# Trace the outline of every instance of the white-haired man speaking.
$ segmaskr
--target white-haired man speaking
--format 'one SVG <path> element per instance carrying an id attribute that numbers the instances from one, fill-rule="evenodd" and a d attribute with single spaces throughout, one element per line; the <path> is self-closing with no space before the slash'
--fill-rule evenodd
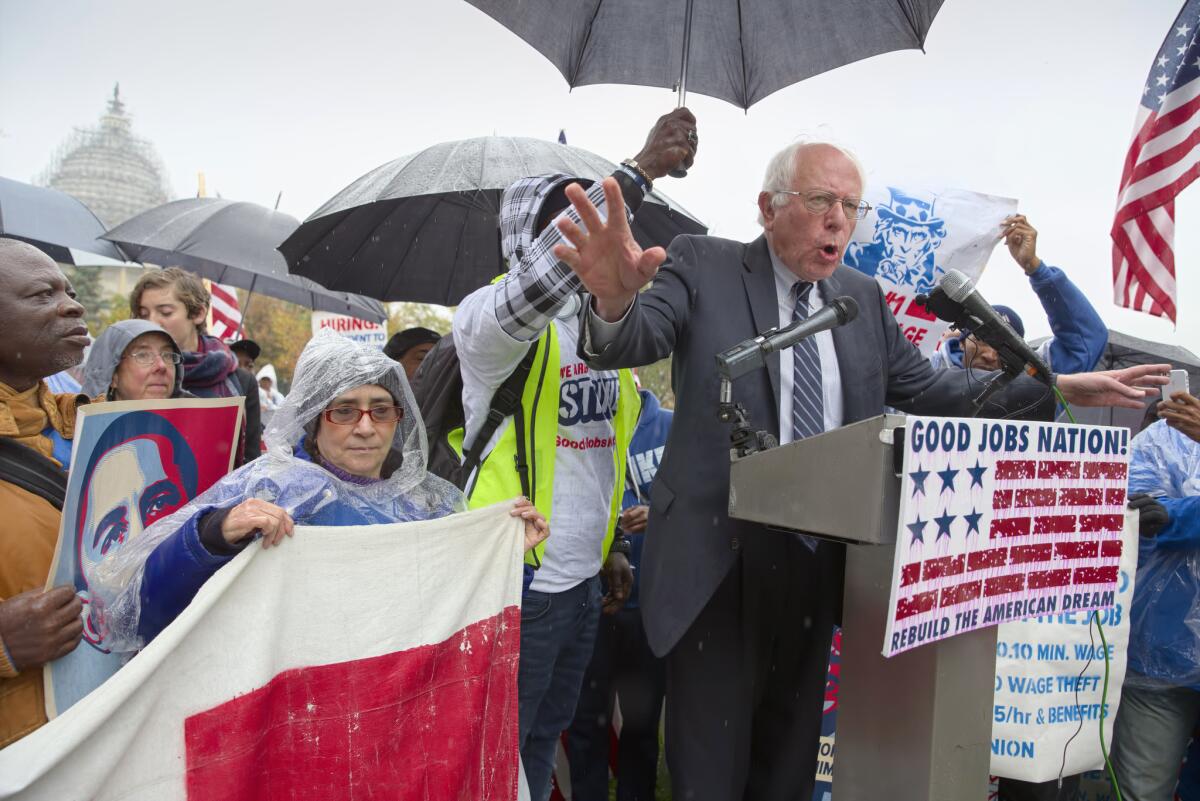
<path id="1" fill-rule="evenodd" d="M 822 142 L 791 145 L 773 159 L 757 201 L 765 233 L 749 244 L 712 237 L 678 236 L 668 251 L 638 248 L 621 213 L 602 216 L 577 185 L 566 190 L 584 226 L 563 217 L 556 223 L 568 242 L 554 249 L 559 262 L 543 266 L 551 283 L 572 269 L 592 295 L 581 317 L 581 352 L 593 369 L 641 366 L 672 355 L 677 412 L 651 496 L 650 531 L 643 562 L 643 618 L 653 651 L 668 658 L 667 745 L 674 797 L 694 801 L 789 801 L 811 797 L 831 631 L 840 614 L 844 555 L 842 546 L 772 531 L 728 516 L 729 429 L 718 423 L 714 355 L 761 331 L 805 317 L 842 294 L 853 297 L 861 310 L 854 321 L 770 358 L 768 369 L 739 379 L 736 396 L 756 422 L 785 443 L 880 414 L 885 405 L 931 414 L 967 414 L 972 394 L 963 370 L 937 372 L 903 336 L 875 280 L 841 264 L 856 221 L 866 214 L 861 169 L 846 151 Z M 1145 392 L 1129 384 L 1160 385 L 1161 365 L 1118 375 L 1088 374 L 1059 377 L 1059 387 L 1072 403 L 1140 405 Z M 1051 419 L 1055 402 L 1044 387 L 1027 378 L 1015 380 L 996 400 L 1008 410 L 1038 405 L 1044 419 Z M 605 205 L 610 209 L 623 202 L 616 182 L 605 181 Z"/>

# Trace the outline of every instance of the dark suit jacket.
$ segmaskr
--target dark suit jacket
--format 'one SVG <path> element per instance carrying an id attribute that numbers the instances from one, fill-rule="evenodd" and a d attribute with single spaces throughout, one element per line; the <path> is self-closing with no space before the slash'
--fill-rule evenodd
<path id="1" fill-rule="evenodd" d="M 714 355 L 779 323 L 774 274 L 765 237 L 748 244 L 713 237 L 681 236 L 675 239 L 651 288 L 640 294 L 615 340 L 597 355 L 581 354 L 596 369 L 647 365 L 674 353 L 672 376 L 677 402 L 674 421 L 652 492 L 641 580 L 643 616 L 650 645 L 659 656 L 670 650 L 697 616 L 751 538 L 767 536 L 764 527 L 727 517 L 730 427 L 717 421 L 718 385 Z M 854 321 L 833 331 L 844 396 L 844 421 L 847 425 L 882 413 L 885 405 L 926 414 L 967 416 L 987 374 L 976 372 L 969 384 L 966 370 L 933 370 L 924 356 L 904 337 L 875 280 L 843 265 L 819 286 L 825 300 L 845 294 L 856 299 L 860 312 Z M 779 433 L 779 354 L 773 354 L 767 370 L 743 376 L 734 385 L 734 398 L 745 406 L 756 426 Z M 1055 402 L 1044 386 L 1022 376 L 994 397 L 1009 410 L 1036 404 L 1044 420 L 1052 417 Z"/>

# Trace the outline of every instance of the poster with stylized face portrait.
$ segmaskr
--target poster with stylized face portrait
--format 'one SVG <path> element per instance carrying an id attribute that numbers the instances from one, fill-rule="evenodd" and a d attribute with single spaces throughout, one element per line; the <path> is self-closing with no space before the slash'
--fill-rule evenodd
<path id="1" fill-rule="evenodd" d="M 103 630 L 94 606 L 90 584 L 96 566 L 108 555 L 139 536 L 149 526 L 183 506 L 232 470 L 245 399 L 231 398 L 113 402 L 79 407 L 61 528 L 47 587 L 72 585 L 83 602 L 84 638 L 73 652 L 50 664 L 45 676 L 47 714 L 52 718 L 60 714 L 116 672 L 125 659 L 104 647 Z"/>

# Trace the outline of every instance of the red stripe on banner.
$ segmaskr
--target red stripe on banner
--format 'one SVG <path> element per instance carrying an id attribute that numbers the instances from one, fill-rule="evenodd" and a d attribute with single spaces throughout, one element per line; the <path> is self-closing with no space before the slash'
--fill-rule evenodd
<path id="1" fill-rule="evenodd" d="M 1119 577 L 1119 566 L 1110 566 L 1106 567 L 1079 567 L 1074 570 L 1074 584 L 1103 584 L 1116 582 Z"/>
<path id="2" fill-rule="evenodd" d="M 1078 478 L 1080 465 L 1079 461 L 1066 461 L 1057 460 L 1053 461 L 1042 461 L 1038 463 L 1038 478 Z"/>
<path id="3" fill-rule="evenodd" d="M 940 608 L 951 606 L 980 598 L 983 583 L 977 580 L 941 589 Z"/>
<path id="4" fill-rule="evenodd" d="M 1118 558 L 1122 555 L 1123 549 L 1123 542 L 1119 539 L 1114 540 L 1106 540 L 1101 543 L 1100 554 L 1104 558 Z"/>
<path id="5" fill-rule="evenodd" d="M 1064 488 L 1058 491 L 1058 504 L 1064 506 L 1098 506 L 1104 504 L 1104 493 L 1102 489 L 1097 487 L 1083 487 L 1079 488 Z"/>
<path id="6" fill-rule="evenodd" d="M 1014 494 L 1014 490 L 997 490 L 993 495 L 993 509 L 1004 509 L 1011 508 L 1013 504 Z"/>
<path id="7" fill-rule="evenodd" d="M 1000 537 L 1027 536 L 1031 531 L 1032 519 L 1028 517 L 1018 517 L 1020 518 L 992 519 L 990 526 L 990 537 L 994 539 Z"/>
<path id="8" fill-rule="evenodd" d="M 921 562 L 915 562 L 902 567 L 901 576 L 901 586 L 906 586 L 915 583 L 920 580 Z"/>
<path id="9" fill-rule="evenodd" d="M 1038 571 L 1029 573 L 1027 581 L 1029 590 L 1033 590 L 1066 586 L 1071 583 L 1071 569 L 1058 569 L 1060 570 Z"/>
<path id="10" fill-rule="evenodd" d="M 1076 531 L 1077 519 L 1075 515 L 1052 515 L 1050 516 L 1040 516 L 1034 519 L 1033 534 L 1072 533 Z"/>
<path id="11" fill-rule="evenodd" d="M 1079 530 L 1086 533 L 1101 532 L 1120 532 L 1124 526 L 1124 514 L 1108 514 L 1104 515 L 1092 514 L 1090 515 L 1081 515 Z"/>
<path id="12" fill-rule="evenodd" d="M 1130 220 L 1163 206 L 1175 199 L 1184 188 L 1191 184 L 1200 173 L 1200 164 L 1192 166 L 1169 183 L 1127 202 L 1117 213 L 1114 225 L 1122 225 Z"/>
<path id="13" fill-rule="evenodd" d="M 965 571 L 965 555 L 960 554 L 956 556 L 946 556 L 927 560 L 923 563 L 922 578 L 927 581 L 932 579 L 961 574 Z"/>
<path id="14" fill-rule="evenodd" d="M 1029 507 L 1054 506 L 1057 495 L 1055 489 L 1020 489 L 1015 492 L 1014 506 L 1018 508 Z"/>
<path id="15" fill-rule="evenodd" d="M 1008 548 L 1000 547 L 987 550 L 971 552 L 968 556 L 968 570 L 973 572 L 978 570 L 1002 567 L 1007 564 L 1008 556 Z"/>
<path id="16" fill-rule="evenodd" d="M 443 642 L 370 658 L 284 671 L 256 690 L 185 719 L 187 798 L 193 801 L 292 801 L 297 798 L 342 801 L 379 797 L 411 797 L 429 801 L 516 798 L 518 764 L 517 686 L 520 610 L 513 606 L 494 616 L 470 625 Z"/>
<path id="17" fill-rule="evenodd" d="M 1038 544 L 1015 546 L 1011 548 L 1010 554 L 1012 564 L 1023 564 L 1033 562 L 1044 562 L 1049 560 L 1052 555 L 1052 545 L 1049 543 L 1042 543 Z"/>
<path id="18" fill-rule="evenodd" d="M 1171 243 L 1165 240 L 1148 214 L 1138 215 L 1134 220 L 1140 232 L 1156 258 L 1170 269 L 1174 265 L 1170 263 L 1173 258 L 1173 249 Z"/>
<path id="19" fill-rule="evenodd" d="M 1096 558 L 1099 550 L 1099 543 L 1095 541 L 1083 541 L 1079 542 L 1054 542 L 1054 549 L 1055 557 L 1059 559 L 1077 559 Z"/>
<path id="20" fill-rule="evenodd" d="M 995 472 L 995 479 L 1000 480 L 1030 479 L 1035 478 L 1037 462 L 1031 460 L 1000 460 L 996 463 Z"/>
<path id="21" fill-rule="evenodd" d="M 1126 499 L 1126 491 L 1124 487 L 1118 488 L 1110 488 L 1105 491 L 1105 504 L 1111 506 L 1124 506 Z"/>
<path id="22" fill-rule="evenodd" d="M 921 304 L 914 298 L 908 305 L 905 310 L 905 314 L 911 317 L 927 321 L 933 321 L 937 319 L 936 315 Z"/>
<path id="23" fill-rule="evenodd" d="M 930 611 L 934 608 L 939 593 L 936 589 L 907 598 L 898 600 L 895 619 L 899 620 Z"/>
<path id="24" fill-rule="evenodd" d="M 984 595 L 988 597 L 1020 591 L 1024 589 L 1025 576 L 1019 573 L 1008 575 L 990 578 L 985 580 L 984 591 Z"/>
<path id="25" fill-rule="evenodd" d="M 1083 477 L 1090 479 L 1107 478 L 1111 479 L 1124 480 L 1127 475 L 1127 464 L 1120 462 L 1089 462 L 1084 465 Z"/>

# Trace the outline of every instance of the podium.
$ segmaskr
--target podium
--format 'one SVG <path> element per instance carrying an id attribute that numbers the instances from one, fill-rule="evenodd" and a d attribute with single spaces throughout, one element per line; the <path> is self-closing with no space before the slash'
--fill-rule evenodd
<path id="1" fill-rule="evenodd" d="M 904 416 L 883 415 L 797 442 L 734 459 L 731 468 L 729 512 L 732 517 L 847 544 L 841 664 L 832 795 L 838 801 L 962 801 L 987 798 L 997 630 L 994 626 L 934 642 L 886 659 L 882 655 L 896 541 Z"/>

